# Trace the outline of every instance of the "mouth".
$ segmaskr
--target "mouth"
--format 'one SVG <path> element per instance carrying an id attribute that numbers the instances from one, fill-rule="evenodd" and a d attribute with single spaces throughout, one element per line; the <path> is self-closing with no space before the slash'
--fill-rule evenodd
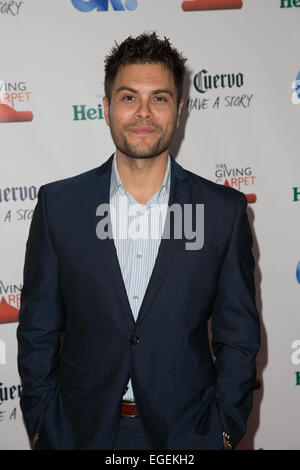
<path id="1" fill-rule="evenodd" d="M 132 132 L 138 135 L 149 135 L 155 132 L 155 129 L 153 127 L 139 126 L 141 127 L 137 127 L 131 128 L 131 132 Z"/>

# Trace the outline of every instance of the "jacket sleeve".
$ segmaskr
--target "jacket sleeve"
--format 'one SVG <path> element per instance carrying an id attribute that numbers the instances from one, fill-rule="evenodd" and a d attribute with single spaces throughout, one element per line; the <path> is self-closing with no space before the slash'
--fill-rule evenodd
<path id="1" fill-rule="evenodd" d="M 215 389 L 215 394 L 219 408 L 224 432 L 230 435 L 234 448 L 246 432 L 246 422 L 252 408 L 253 395 L 256 378 L 256 355 L 260 346 L 260 324 L 255 302 L 254 267 L 254 261 L 252 253 L 252 236 L 246 212 L 247 201 L 245 196 L 241 194 L 238 205 L 231 235 L 226 254 L 222 265 L 212 319 L 212 347 L 216 359 L 215 363 L 217 374 Z"/>
<path id="2" fill-rule="evenodd" d="M 61 335 L 64 329 L 64 307 L 60 287 L 59 270 L 57 258 L 50 238 L 47 221 L 45 185 L 39 189 L 37 204 L 35 208 L 27 241 L 19 317 L 19 324 L 17 329 L 18 349 L 18 367 L 23 388 L 20 403 L 29 438 L 39 431 L 45 409 L 58 384 L 57 377 L 58 358 Z"/>

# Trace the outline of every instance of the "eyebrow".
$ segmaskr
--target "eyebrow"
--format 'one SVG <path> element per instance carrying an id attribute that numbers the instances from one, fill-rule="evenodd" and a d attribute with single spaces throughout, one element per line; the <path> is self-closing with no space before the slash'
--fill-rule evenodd
<path id="1" fill-rule="evenodd" d="M 173 95 L 172 91 L 168 88 L 163 88 L 165 89 L 157 89 L 152 92 L 155 95 L 164 93 L 170 95 L 172 98 L 173 96 Z M 122 91 L 128 91 L 136 94 L 137 92 L 138 94 L 138 90 L 135 89 L 127 86 L 120 86 L 116 91 L 116 93 L 118 93 Z"/>
<path id="2" fill-rule="evenodd" d="M 165 89 L 159 89 L 154 91 L 153 93 L 155 94 L 159 94 L 164 93 L 169 94 L 172 98 L 173 96 L 173 94 L 171 90 L 167 88 Z"/>

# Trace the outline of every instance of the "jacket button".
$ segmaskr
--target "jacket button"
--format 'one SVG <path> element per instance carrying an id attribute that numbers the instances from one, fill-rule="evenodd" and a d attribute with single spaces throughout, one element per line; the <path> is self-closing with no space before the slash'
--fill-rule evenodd
<path id="1" fill-rule="evenodd" d="M 130 337 L 130 343 L 133 345 L 135 345 L 139 343 L 139 337 L 135 335 L 134 335 Z"/>

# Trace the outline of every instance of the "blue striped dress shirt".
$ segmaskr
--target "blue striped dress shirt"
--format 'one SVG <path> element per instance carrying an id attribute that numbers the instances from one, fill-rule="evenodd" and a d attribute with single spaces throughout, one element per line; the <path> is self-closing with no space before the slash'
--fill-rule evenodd
<path id="1" fill-rule="evenodd" d="M 110 186 L 110 210 L 113 236 L 119 263 L 132 313 L 135 321 L 136 321 L 155 263 L 162 235 L 167 212 L 170 188 L 170 156 L 169 156 L 166 170 L 161 188 L 143 205 L 137 202 L 133 196 L 124 190 L 118 171 L 116 161 L 116 155 L 114 155 L 112 167 Z M 124 400 L 134 401 L 131 379 L 129 381 L 127 390 L 123 397 Z"/>

